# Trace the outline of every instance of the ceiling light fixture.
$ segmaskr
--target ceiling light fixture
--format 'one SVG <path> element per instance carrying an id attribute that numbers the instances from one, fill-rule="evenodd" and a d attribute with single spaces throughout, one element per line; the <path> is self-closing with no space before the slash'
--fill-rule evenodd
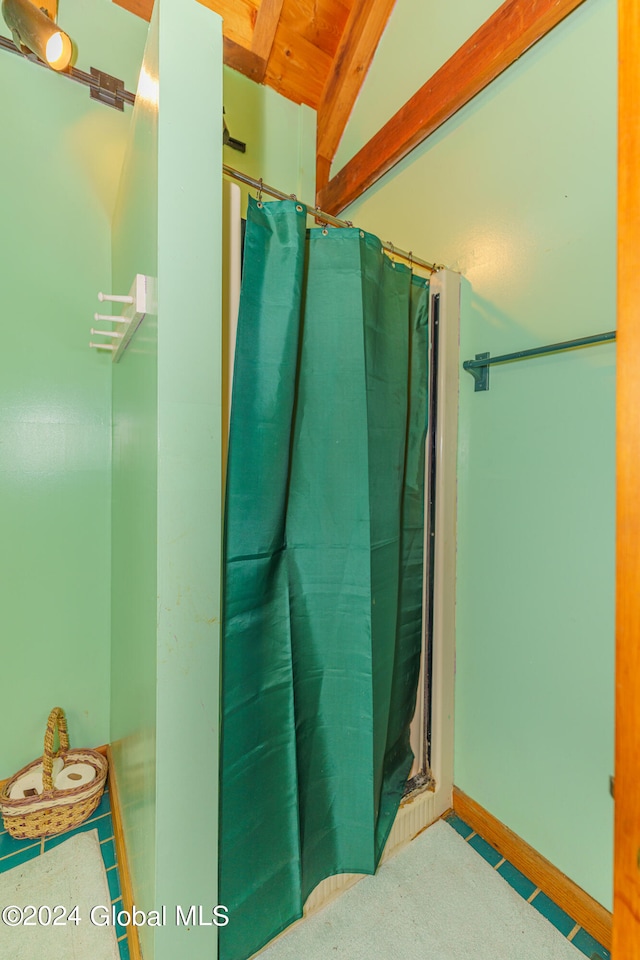
<path id="1" fill-rule="evenodd" d="M 71 63 L 73 52 L 73 44 L 68 35 L 56 26 L 58 0 L 43 0 L 47 6 L 38 6 L 34 0 L 2 0 L 2 15 L 13 36 L 16 46 L 23 52 L 31 52 L 57 72 L 66 70 Z"/>

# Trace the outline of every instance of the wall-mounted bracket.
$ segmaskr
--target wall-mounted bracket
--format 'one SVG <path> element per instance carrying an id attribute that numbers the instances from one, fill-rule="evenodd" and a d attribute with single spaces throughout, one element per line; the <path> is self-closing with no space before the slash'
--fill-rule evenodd
<path id="1" fill-rule="evenodd" d="M 155 299 L 155 282 L 153 278 L 138 273 L 134 279 L 130 292 L 127 296 L 98 293 L 98 299 L 102 302 L 106 301 L 123 303 L 122 315 L 109 315 L 95 314 L 93 318 L 97 321 L 112 322 L 119 327 L 110 331 L 102 331 L 91 329 L 91 334 L 107 338 L 113 342 L 94 342 L 90 341 L 89 346 L 95 349 L 111 351 L 114 364 L 119 361 L 135 333 L 147 314 L 156 312 Z"/>
<path id="2" fill-rule="evenodd" d="M 464 361 L 463 368 L 474 376 L 475 386 L 475 392 L 486 391 L 489 389 L 489 380 L 490 368 L 489 363 L 482 363 L 478 361 L 488 361 L 490 357 L 490 353 L 486 353 L 476 354 L 475 361 Z"/>
<path id="3" fill-rule="evenodd" d="M 110 106 L 120 111 L 124 111 L 124 96 L 125 92 L 124 81 L 114 77 L 92 66 L 90 70 L 92 81 L 90 88 L 90 98 Z"/>
<path id="4" fill-rule="evenodd" d="M 224 116 L 225 111 L 223 106 L 223 145 L 229 147 L 242 153 L 246 153 L 246 143 L 242 142 L 231 136 Z"/>
<path id="5" fill-rule="evenodd" d="M 67 69 L 56 74 L 91 88 L 90 93 L 91 98 L 122 111 L 124 103 L 135 105 L 135 95 L 129 91 L 125 90 L 123 82 L 95 68 L 91 68 L 91 74 L 73 67 Z M 23 48 L 5 36 L 0 36 L 0 51 L 4 50 L 21 56 L 44 69 L 51 70 L 51 68 L 34 54 L 25 53 Z"/>

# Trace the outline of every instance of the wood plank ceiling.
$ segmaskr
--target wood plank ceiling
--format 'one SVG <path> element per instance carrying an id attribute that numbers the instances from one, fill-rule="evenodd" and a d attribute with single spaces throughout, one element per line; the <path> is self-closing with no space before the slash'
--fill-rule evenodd
<path id="1" fill-rule="evenodd" d="M 266 84 L 294 102 L 306 104 L 318 111 L 317 188 L 321 189 L 329 180 L 331 165 L 358 94 L 396 0 L 199 0 L 223 17 L 224 62 L 256 82 Z M 147 20 L 151 17 L 154 0 L 113 0 L 129 11 Z"/>

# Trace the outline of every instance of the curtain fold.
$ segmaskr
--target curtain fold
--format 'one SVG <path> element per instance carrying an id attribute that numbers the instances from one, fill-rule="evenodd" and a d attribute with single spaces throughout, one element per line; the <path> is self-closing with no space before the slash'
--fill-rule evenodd
<path id="1" fill-rule="evenodd" d="M 226 499 L 222 693 L 220 901 L 229 907 L 230 924 L 220 930 L 220 960 L 244 960 L 302 914 L 303 902 L 322 878 L 341 872 L 375 873 L 412 763 L 408 729 L 415 705 L 421 646 L 424 455 L 426 409 L 428 282 L 386 257 L 377 238 L 356 229 L 306 229 L 306 213 L 293 201 L 259 204 L 250 199 L 234 375 Z"/>

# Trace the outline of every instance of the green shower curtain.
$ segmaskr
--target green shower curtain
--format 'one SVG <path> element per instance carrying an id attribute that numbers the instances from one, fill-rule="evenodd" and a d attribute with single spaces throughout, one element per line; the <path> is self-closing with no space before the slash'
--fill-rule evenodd
<path id="1" fill-rule="evenodd" d="M 263 204 L 250 199 L 234 373 L 226 501 L 221 773 L 220 902 L 229 907 L 230 924 L 220 930 L 220 960 L 244 960 L 302 915 L 303 902 L 321 880 L 336 873 L 374 873 L 396 813 L 412 762 L 408 728 L 415 708 L 421 645 L 424 465 L 426 419 L 428 282 L 383 254 L 379 239 L 356 229 L 306 229 L 306 211 L 293 200 Z"/>

